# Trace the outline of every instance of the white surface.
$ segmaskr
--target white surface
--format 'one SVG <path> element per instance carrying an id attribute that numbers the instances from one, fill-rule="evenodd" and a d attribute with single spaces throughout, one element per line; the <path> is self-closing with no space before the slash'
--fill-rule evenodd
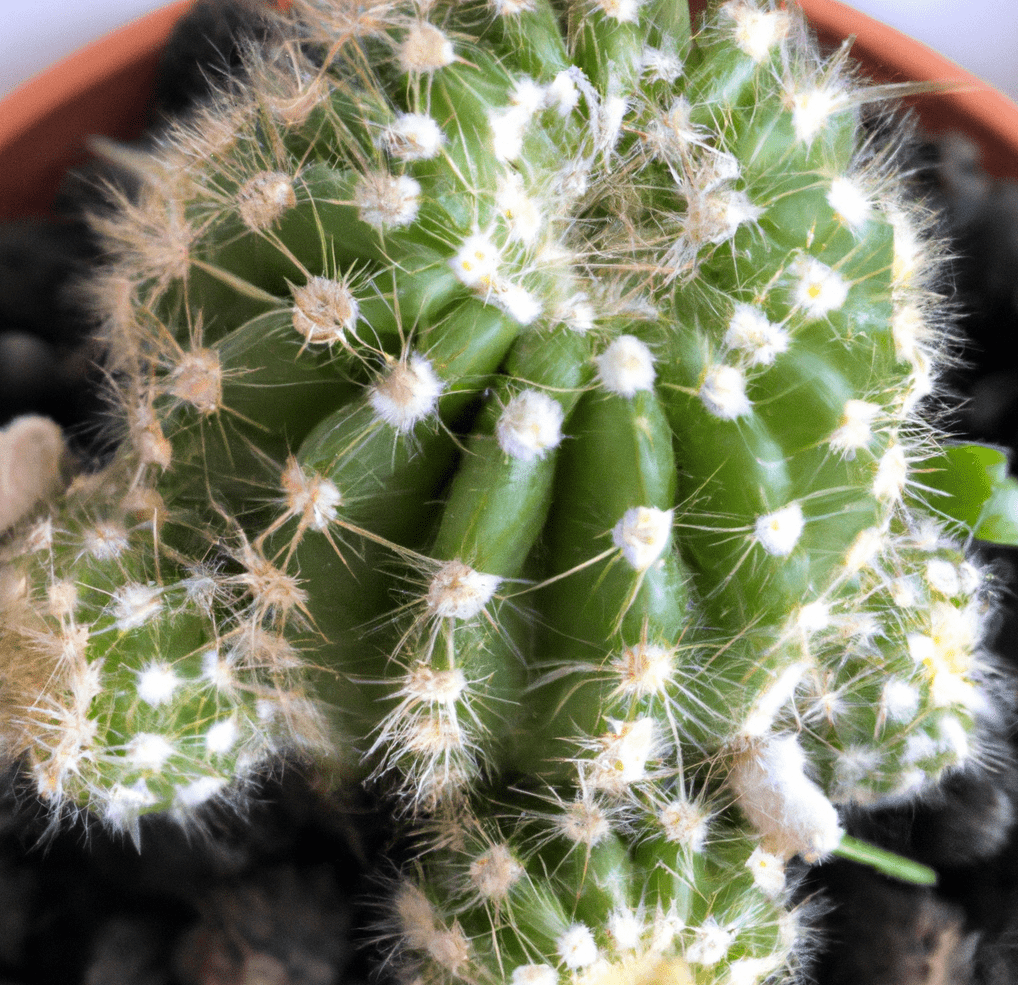
<path id="1" fill-rule="evenodd" d="M 4 95 L 19 83 L 91 41 L 140 16 L 164 5 L 167 0 L 0 0 L 0 96 Z"/>
<path id="2" fill-rule="evenodd" d="M 1018 100 L 1018 4 L 1010 0 L 857 0 L 852 6 L 922 40 Z M 163 4 L 163 0 L 0 0 L 0 95 L 82 45 Z"/>

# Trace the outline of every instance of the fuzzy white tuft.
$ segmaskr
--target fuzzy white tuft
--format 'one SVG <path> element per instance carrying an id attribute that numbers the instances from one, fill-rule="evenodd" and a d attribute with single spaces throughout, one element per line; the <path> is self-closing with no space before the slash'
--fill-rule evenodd
<path id="1" fill-rule="evenodd" d="M 750 822 L 762 836 L 764 848 L 785 859 L 800 853 L 809 862 L 825 857 L 837 847 L 843 834 L 836 810 L 816 785 L 806 775 L 806 756 L 793 735 L 768 737 L 750 742 L 734 759 L 729 781 L 740 806 Z"/>
<path id="2" fill-rule="evenodd" d="M 223 755 L 229 752 L 239 737 L 239 729 L 234 719 L 230 718 L 218 722 L 210 727 L 205 734 L 205 743 L 207 752 L 212 755 Z"/>
<path id="3" fill-rule="evenodd" d="M 399 113 L 391 124 L 383 129 L 379 137 L 379 145 L 392 156 L 404 161 L 421 160 L 428 160 L 438 155 L 445 141 L 445 137 L 437 122 L 431 117 L 425 114 L 413 113 Z"/>
<path id="4" fill-rule="evenodd" d="M 137 691 L 139 698 L 151 706 L 155 707 L 170 702 L 177 688 L 182 682 L 171 667 L 164 663 L 151 662 L 138 674 Z"/>
<path id="5" fill-rule="evenodd" d="M 347 333 L 353 330 L 359 317 L 359 306 L 358 301 L 345 283 L 321 276 L 312 276 L 305 285 L 292 287 L 294 304 L 292 319 L 295 330 L 311 344 L 328 344 L 345 341 Z"/>
<path id="6" fill-rule="evenodd" d="M 654 747 L 654 720 L 648 716 L 625 722 L 611 721 L 612 731 L 598 738 L 599 753 L 592 759 L 589 780 L 594 789 L 604 790 L 613 795 L 624 794 L 630 786 L 646 777 L 646 766 Z"/>
<path id="7" fill-rule="evenodd" d="M 693 942 L 687 947 L 685 955 L 687 961 L 692 964 L 697 964 L 709 967 L 716 965 L 725 958 L 736 936 L 736 931 L 721 927 L 714 916 L 709 916 L 699 927 L 695 928 Z"/>
<path id="8" fill-rule="evenodd" d="M 701 852 L 707 840 L 710 830 L 711 815 L 700 806 L 685 799 L 675 799 L 660 809 L 657 816 L 667 840 L 687 846 L 694 853 Z"/>
<path id="9" fill-rule="evenodd" d="M 115 625 L 122 632 L 138 628 L 158 616 L 162 608 L 161 587 L 156 585 L 143 585 L 136 583 L 128 583 L 116 591 L 112 596 Z"/>
<path id="10" fill-rule="evenodd" d="M 751 854 L 747 860 L 746 865 L 753 877 L 754 884 L 770 897 L 778 897 L 783 891 L 786 883 L 785 868 L 783 859 L 758 847 Z"/>
<path id="11" fill-rule="evenodd" d="M 539 391 L 527 389 L 514 396 L 506 405 L 496 425 L 496 438 L 501 449 L 510 456 L 527 462 L 543 458 L 547 452 L 557 447 L 562 438 L 563 409 L 557 400 Z"/>
<path id="12" fill-rule="evenodd" d="M 771 53 L 789 33 L 791 21 L 788 12 L 784 10 L 764 11 L 754 6 L 737 0 L 723 4 L 721 11 L 734 21 L 734 39 L 739 48 L 758 64 L 769 58 Z"/>
<path id="13" fill-rule="evenodd" d="M 493 597 L 501 580 L 495 575 L 481 573 L 460 561 L 455 560 L 444 563 L 431 581 L 426 597 L 429 614 L 441 618 L 470 619 L 479 614 Z"/>
<path id="14" fill-rule="evenodd" d="M 369 403 L 380 419 L 400 433 L 411 431 L 417 423 L 436 413 L 438 401 L 444 386 L 427 358 L 415 352 L 406 360 L 395 363 L 369 390 Z"/>
<path id="15" fill-rule="evenodd" d="M 793 503 L 781 509 L 758 518 L 755 525 L 754 534 L 756 540 L 768 554 L 778 557 L 786 557 L 793 551 L 799 540 L 803 531 L 805 522 L 801 507 L 798 503 Z"/>
<path id="16" fill-rule="evenodd" d="M 833 180 L 826 199 L 841 222 L 848 226 L 857 235 L 862 231 L 872 215 L 873 207 L 868 194 L 859 182 L 847 177 L 840 177 Z"/>
<path id="17" fill-rule="evenodd" d="M 751 412 L 752 405 L 746 393 L 746 379 L 742 370 L 737 367 L 721 364 L 714 364 L 707 368 L 698 394 L 705 407 L 711 414 L 724 420 L 734 420 Z"/>
<path id="18" fill-rule="evenodd" d="M 422 22 L 410 27 L 398 49 L 398 61 L 402 72 L 410 74 L 419 74 L 432 73 L 451 64 L 456 58 L 452 42 L 440 29 L 429 23 Z"/>
<path id="19" fill-rule="evenodd" d="M 635 336 L 623 335 L 613 340 L 608 347 L 596 360 L 598 376 L 602 386 L 610 392 L 630 399 L 641 390 L 652 390 L 655 378 L 654 358 L 648 346 Z"/>
<path id="20" fill-rule="evenodd" d="M 792 266 L 793 273 L 796 278 L 793 294 L 796 305 L 801 308 L 810 319 L 820 319 L 841 308 L 848 298 L 849 284 L 834 269 L 812 257 L 801 257 Z"/>
<path id="21" fill-rule="evenodd" d="M 738 350 L 745 354 L 750 366 L 768 366 L 774 363 L 778 355 L 787 351 L 790 339 L 788 333 L 784 328 L 769 321 L 765 313 L 753 304 L 737 303 L 729 323 L 724 342 L 729 348 Z"/>
<path id="22" fill-rule="evenodd" d="M 613 529 L 612 534 L 613 542 L 633 569 L 640 572 L 645 571 L 658 559 L 664 550 L 671 532 L 674 511 L 664 511 L 651 507 L 633 507 L 626 512 Z"/>
<path id="23" fill-rule="evenodd" d="M 559 936 L 556 942 L 556 950 L 563 962 L 569 970 L 574 971 L 590 966 L 598 959 L 599 954 L 597 945 L 591 930 L 584 923 L 575 923 Z"/>
<path id="24" fill-rule="evenodd" d="M 505 844 L 496 844 L 472 862 L 469 871 L 470 880 L 480 895 L 485 899 L 497 901 L 504 900 L 508 895 L 513 885 L 522 877 L 524 869 Z"/>
<path id="25" fill-rule="evenodd" d="M 175 751 L 173 745 L 163 736 L 152 733 L 138 733 L 127 745 L 127 761 L 133 769 L 156 771 L 160 769 Z"/>
<path id="26" fill-rule="evenodd" d="M 854 460 L 857 451 L 867 448 L 873 438 L 872 425 L 883 409 L 877 404 L 857 399 L 850 399 L 845 402 L 839 424 L 829 439 L 829 444 L 832 450 L 840 453 L 849 460 Z"/>
<path id="27" fill-rule="evenodd" d="M 558 972 L 549 964 L 529 964 L 516 967 L 513 971 L 511 977 L 511 985 L 558 985 Z"/>
<path id="28" fill-rule="evenodd" d="M 500 251 L 486 234 L 476 233 L 466 237 L 450 263 L 457 278 L 467 287 L 491 289 L 497 277 L 500 258 Z"/>
<path id="29" fill-rule="evenodd" d="M 418 181 L 409 175 L 392 176 L 381 172 L 369 172 L 359 178 L 354 193 L 354 203 L 357 207 L 359 218 L 366 223 L 380 230 L 388 228 L 401 228 L 411 224 L 416 220 L 420 207 L 421 187 Z"/>

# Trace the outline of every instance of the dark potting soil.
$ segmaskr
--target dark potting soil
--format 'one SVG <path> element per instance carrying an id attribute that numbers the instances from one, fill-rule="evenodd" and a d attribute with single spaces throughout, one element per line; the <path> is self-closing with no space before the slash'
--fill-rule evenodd
<path id="1" fill-rule="evenodd" d="M 366 982 L 380 955 L 356 943 L 369 939 L 378 858 L 399 854 L 385 810 L 361 793 L 338 796 L 317 791 L 297 764 L 289 764 L 250 793 L 242 813 L 210 813 L 204 831 L 190 836 L 173 822 L 157 818 L 144 822 L 141 849 L 82 823 L 50 832 L 43 811 L 19 785 L 15 766 L 0 778 L 0 985 L 327 985 Z M 1001 728 L 993 761 L 985 769 L 950 776 L 938 794 L 907 808 L 846 811 L 845 822 L 852 833 L 920 860 L 938 870 L 939 884 L 933 889 L 898 884 L 854 863 L 835 861 L 806 872 L 798 895 L 812 900 L 818 943 L 811 975 L 819 985 L 1006 985 L 1018 982 L 1018 756 L 1011 739 L 1018 731 L 1018 710 Z M 44 413 L 61 422 L 82 457 L 101 455 L 102 404 L 98 395 L 102 354 L 88 340 L 91 327 L 69 287 L 101 257 L 80 216 L 83 206 L 102 206 L 97 174 L 129 186 L 130 178 L 99 161 L 68 178 L 56 205 L 57 219 L 0 224 L 0 426 L 21 413 Z M 942 209 L 952 260 L 945 285 L 960 313 L 968 345 L 947 383 L 960 400 L 948 420 L 954 434 L 1015 448 L 1018 443 L 1018 364 L 1011 339 L 1018 333 L 1018 183 L 992 180 L 980 169 L 977 149 L 959 136 L 916 144 L 913 161 L 917 189 Z M 153 133 L 166 117 L 185 111 L 210 88 L 239 69 L 238 38 L 263 36 L 269 28 L 259 15 L 257 0 L 204 0 L 178 28 L 166 52 L 153 109 Z M 1014 603 L 1018 550 L 979 546 L 995 567 L 1005 601 L 994 651 L 1018 673 L 1018 605 Z"/>

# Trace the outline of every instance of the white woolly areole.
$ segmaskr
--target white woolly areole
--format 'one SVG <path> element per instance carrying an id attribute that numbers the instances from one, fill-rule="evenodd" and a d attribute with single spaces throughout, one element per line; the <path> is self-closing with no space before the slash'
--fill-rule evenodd
<path id="1" fill-rule="evenodd" d="M 676 254 L 682 255 L 688 244 L 695 247 L 707 243 L 718 245 L 732 238 L 742 224 L 756 221 L 765 211 L 751 202 L 745 192 L 728 189 L 714 192 L 687 192 L 687 210 L 683 226 L 683 236 L 675 246 Z"/>
<path id="2" fill-rule="evenodd" d="M 127 744 L 127 760 L 134 769 L 159 770 L 170 756 L 174 754 L 174 746 L 163 736 L 152 733 L 139 733 Z"/>
<path id="3" fill-rule="evenodd" d="M 896 441 L 892 441 L 879 460 L 872 488 L 874 496 L 882 502 L 897 502 L 901 500 L 908 477 L 908 464 L 903 446 Z"/>
<path id="4" fill-rule="evenodd" d="M 807 668 L 804 663 L 797 662 L 784 669 L 775 681 L 762 691 L 755 701 L 742 729 L 743 735 L 757 738 L 762 737 L 769 731 L 782 707 L 791 700 Z"/>
<path id="5" fill-rule="evenodd" d="M 169 665 L 162 663 L 151 663 L 138 673 L 137 690 L 139 698 L 154 707 L 167 703 L 171 700 L 176 689 L 181 683 L 180 679 Z"/>
<path id="6" fill-rule="evenodd" d="M 745 863 L 753 877 L 754 884 L 770 897 L 777 897 L 783 892 L 786 882 L 784 860 L 778 856 L 758 847 L 751 854 Z"/>
<path id="7" fill-rule="evenodd" d="M 566 930 L 556 941 L 556 951 L 566 966 L 573 971 L 586 967 L 594 963 L 598 957 L 598 948 L 591 930 L 584 923 L 575 923 Z"/>
<path id="8" fill-rule="evenodd" d="M 547 964 L 529 964 L 520 966 L 514 969 L 511 975 L 511 985 L 558 985 L 558 973 L 555 968 Z"/>
<path id="9" fill-rule="evenodd" d="M 607 929 L 618 951 L 635 951 L 640 944 L 644 929 L 644 923 L 635 913 L 627 909 L 617 908 L 610 913 L 607 922 Z"/>
<path id="10" fill-rule="evenodd" d="M 458 280 L 466 286 L 473 288 L 491 288 L 497 276 L 500 257 L 500 251 L 486 234 L 476 233 L 466 238 L 455 255 L 449 262 Z"/>
<path id="11" fill-rule="evenodd" d="M 813 257 L 800 257 L 791 267 L 797 280 L 793 292 L 796 305 L 801 308 L 810 319 L 818 319 L 826 317 L 830 312 L 840 309 L 848 298 L 849 285 L 835 270 Z"/>
<path id="12" fill-rule="evenodd" d="M 222 394 L 222 368 L 218 352 L 210 349 L 196 348 L 181 354 L 178 361 L 169 378 L 168 392 L 179 399 L 190 404 L 203 414 L 210 415 L 216 412 L 221 406 Z"/>
<path id="13" fill-rule="evenodd" d="M 856 452 L 867 447 L 873 439 L 872 425 L 883 410 L 880 406 L 871 402 L 855 399 L 850 399 L 845 402 L 839 424 L 828 441 L 832 450 L 841 453 L 848 459 L 854 459 Z"/>
<path id="14" fill-rule="evenodd" d="M 892 277 L 896 285 L 907 285 L 912 282 L 917 272 L 922 268 L 924 248 L 922 240 L 912 218 L 901 209 L 893 208 L 888 210 L 887 217 L 891 224 L 893 232 L 893 250 Z"/>
<path id="15" fill-rule="evenodd" d="M 436 670 L 429 665 L 422 662 L 415 665 L 406 675 L 401 691 L 418 703 L 431 704 L 443 704 L 450 707 L 458 701 L 466 689 L 467 681 L 462 669 L 458 668 L 443 670 Z"/>
<path id="16" fill-rule="evenodd" d="M 732 420 L 750 413 L 752 405 L 746 393 L 746 380 L 743 371 L 737 367 L 723 364 L 714 364 L 707 369 L 698 394 L 706 409 L 715 416 L 725 420 Z"/>
<path id="17" fill-rule="evenodd" d="M 394 122 L 382 130 L 379 138 L 380 146 L 393 156 L 405 161 L 431 159 L 438 154 L 445 140 L 444 134 L 436 121 L 426 114 L 412 113 L 399 113 Z"/>
<path id="18" fill-rule="evenodd" d="M 481 612 L 494 595 L 502 579 L 494 575 L 481 573 L 460 561 L 454 560 L 442 565 L 431 581 L 426 597 L 429 614 L 442 618 L 470 619 Z"/>
<path id="19" fill-rule="evenodd" d="M 642 0 L 594 0 L 597 6 L 602 10 L 606 17 L 612 18 L 620 23 L 635 23 L 639 15 L 639 10 Z"/>
<path id="20" fill-rule="evenodd" d="M 529 75 L 523 75 L 514 80 L 513 90 L 509 97 L 512 105 L 520 108 L 532 116 L 544 108 L 546 97 L 546 88 Z"/>
<path id="21" fill-rule="evenodd" d="M 729 348 L 741 351 L 745 354 L 750 365 L 770 366 L 774 363 L 777 356 L 787 351 L 790 339 L 787 331 L 780 326 L 770 322 L 765 313 L 759 308 L 751 304 L 737 303 L 729 323 L 724 341 Z"/>
<path id="22" fill-rule="evenodd" d="M 677 799 L 668 803 L 658 811 L 658 819 L 667 839 L 686 846 L 695 853 L 702 851 L 710 830 L 710 814 L 698 805 L 684 799 Z"/>
<path id="23" fill-rule="evenodd" d="M 788 735 L 768 738 L 753 742 L 734 758 L 729 781 L 741 808 L 750 822 L 762 836 L 764 847 L 784 859 L 800 853 L 808 861 L 815 861 L 828 855 L 837 847 L 843 834 L 836 810 L 820 789 L 806 775 L 806 757 L 795 737 Z"/>
<path id="24" fill-rule="evenodd" d="M 244 224 L 254 231 L 267 230 L 279 220 L 285 212 L 297 205 L 292 176 L 279 172 L 262 172 L 254 176 L 244 183 L 237 193 L 236 200 L 238 211 Z"/>
<path id="25" fill-rule="evenodd" d="M 396 362 L 369 390 L 369 402 L 380 419 L 400 433 L 410 431 L 420 421 L 434 414 L 444 385 L 435 372 L 430 361 L 422 355 L 414 353 L 405 361 Z"/>
<path id="26" fill-rule="evenodd" d="M 676 651 L 674 647 L 651 643 L 641 642 L 633 646 L 624 648 L 621 654 L 613 659 L 611 666 L 619 679 L 618 691 L 639 699 L 655 694 L 664 695 L 671 680 L 674 669 Z"/>
<path id="27" fill-rule="evenodd" d="M 863 187 L 855 180 L 845 177 L 840 177 L 833 180 L 829 191 L 826 197 L 828 202 L 841 221 L 857 234 L 862 231 L 872 214 L 873 206 Z"/>
<path id="28" fill-rule="evenodd" d="M 504 161 L 515 161 L 522 155 L 523 145 L 526 130 L 532 118 L 532 114 L 525 106 L 512 106 L 507 108 L 491 111 L 488 118 L 492 136 L 492 147 L 497 160 Z"/>
<path id="29" fill-rule="evenodd" d="M 759 985 L 783 964 L 783 959 L 781 955 L 773 955 L 765 957 L 745 957 L 739 958 L 729 963 L 726 981 L 726 985 Z"/>
<path id="30" fill-rule="evenodd" d="M 793 503 L 781 509 L 758 518 L 755 525 L 754 534 L 756 540 L 769 555 L 780 557 L 786 557 L 793 551 L 804 529 L 804 517 L 799 503 Z"/>
<path id="31" fill-rule="evenodd" d="M 398 49 L 398 59 L 403 73 L 431 73 L 452 63 L 456 57 L 452 42 L 441 30 L 429 23 L 423 22 L 415 25 L 409 29 Z"/>
<path id="32" fill-rule="evenodd" d="M 301 518 L 302 523 L 318 531 L 324 531 L 337 519 L 338 509 L 343 503 L 343 497 L 337 486 L 330 480 L 321 475 L 303 469 L 295 459 L 291 458 L 281 474 L 281 486 L 286 495 L 286 506 L 289 514 Z"/>
<path id="33" fill-rule="evenodd" d="M 118 783 L 112 787 L 103 806 L 103 819 L 112 829 L 121 830 L 134 827 L 141 813 L 156 803 L 157 799 L 143 778 L 128 786 Z"/>
<path id="34" fill-rule="evenodd" d="M 655 378 L 654 358 L 648 346 L 633 335 L 622 335 L 613 340 L 605 351 L 596 358 L 597 370 L 601 385 L 611 392 L 624 397 L 631 398 L 640 390 L 652 390 Z"/>
<path id="35" fill-rule="evenodd" d="M 195 780 L 175 791 L 175 801 L 178 808 L 193 809 L 211 800 L 227 787 L 228 782 L 225 778 L 206 776 Z"/>
<path id="36" fill-rule="evenodd" d="M 686 948 L 685 957 L 689 963 L 711 967 L 724 959 L 737 935 L 735 931 L 721 927 L 714 916 L 710 916 L 694 931 L 694 941 Z"/>
<path id="37" fill-rule="evenodd" d="M 796 93 L 791 95 L 793 128 L 797 138 L 800 142 L 810 145 L 825 126 L 829 118 L 845 107 L 845 101 L 842 95 L 829 89 L 815 89 L 811 91 Z"/>
<path id="38" fill-rule="evenodd" d="M 546 99 L 549 105 L 555 108 L 562 117 L 567 116 L 579 103 L 580 94 L 575 82 L 573 70 L 567 69 L 558 73 L 546 89 Z"/>
<path id="39" fill-rule="evenodd" d="M 496 438 L 501 449 L 510 456 L 527 462 L 544 457 L 547 452 L 557 447 L 562 439 L 563 410 L 560 404 L 553 398 L 539 391 L 528 389 L 517 394 L 507 403 L 496 425 Z"/>
<path id="40" fill-rule="evenodd" d="M 826 629 L 832 624 L 830 604 L 820 600 L 816 600 L 801 607 L 796 618 L 796 626 L 807 636 Z"/>
<path id="41" fill-rule="evenodd" d="M 498 186 L 496 194 L 496 205 L 506 222 L 510 239 L 531 246 L 536 240 L 545 221 L 536 202 L 525 191 L 522 176 L 512 171 Z"/>
<path id="42" fill-rule="evenodd" d="M 507 846 L 503 844 L 496 844 L 472 862 L 469 869 L 469 877 L 474 886 L 483 898 L 498 901 L 506 898 L 512 886 L 524 874 L 523 866 L 516 860 Z"/>
<path id="43" fill-rule="evenodd" d="M 938 558 L 933 558 L 926 563 L 926 581 L 933 590 L 948 597 L 952 597 L 961 594 L 961 580 L 958 569 L 955 565 L 946 559 Z"/>
<path id="44" fill-rule="evenodd" d="M 785 10 L 763 11 L 742 2 L 730 2 L 724 4 L 720 10 L 734 21 L 734 40 L 738 47 L 758 64 L 767 59 L 772 51 L 788 34 L 790 27 L 790 18 Z"/>
<path id="45" fill-rule="evenodd" d="M 635 571 L 645 571 L 656 561 L 664 550 L 671 531 L 673 516 L 673 510 L 664 511 L 651 507 L 635 507 L 628 510 L 613 528 L 612 535 L 614 545 L 621 550 L 623 557 Z"/>
<path id="46" fill-rule="evenodd" d="M 856 536 L 845 557 L 844 567 L 850 576 L 854 575 L 864 568 L 871 566 L 879 554 L 883 552 L 885 545 L 885 537 L 879 528 L 871 527 L 861 531 Z"/>
<path id="47" fill-rule="evenodd" d="M 306 284 L 292 289 L 294 304 L 292 319 L 295 330 L 311 344 L 328 344 L 344 341 L 347 332 L 352 331 L 359 317 L 359 303 L 345 283 L 321 276 L 313 276 Z"/>
<path id="48" fill-rule="evenodd" d="M 231 718 L 219 722 L 211 726 L 205 733 L 205 743 L 207 751 L 213 755 L 220 755 L 228 753 L 239 737 L 239 730 L 236 722 Z"/>
<path id="49" fill-rule="evenodd" d="M 529 325 L 539 317 L 542 311 L 542 304 L 540 299 L 522 285 L 508 281 L 498 280 L 492 285 L 491 296 L 499 307 L 521 325 Z"/>
<path id="50" fill-rule="evenodd" d="M 136 583 L 127 583 L 113 594 L 113 612 L 117 629 L 123 632 L 140 627 L 158 615 L 162 608 L 160 597 L 162 589 L 156 585 L 143 585 Z"/>
<path id="51" fill-rule="evenodd" d="M 641 65 L 643 73 L 649 76 L 651 81 L 661 81 L 669 83 L 674 83 L 682 73 L 683 68 L 681 60 L 675 52 L 647 46 L 642 51 Z"/>
<path id="52" fill-rule="evenodd" d="M 611 832 L 611 824 L 603 807 L 594 800 L 585 797 L 575 801 L 564 808 L 563 814 L 555 819 L 556 825 L 564 836 L 575 843 L 592 846 L 598 843 Z"/>
<path id="53" fill-rule="evenodd" d="M 418 214 L 420 206 L 421 187 L 418 181 L 409 175 L 392 176 L 381 172 L 371 172 L 360 177 L 355 188 L 353 199 L 360 219 L 379 230 L 404 227 L 414 222 Z"/>
<path id="54" fill-rule="evenodd" d="M 595 789 L 604 790 L 612 794 L 622 794 L 632 784 L 646 778 L 646 766 L 654 745 L 654 720 L 648 716 L 626 722 L 612 721 L 612 732 L 598 738 L 600 750 L 592 762 L 589 780 Z"/>

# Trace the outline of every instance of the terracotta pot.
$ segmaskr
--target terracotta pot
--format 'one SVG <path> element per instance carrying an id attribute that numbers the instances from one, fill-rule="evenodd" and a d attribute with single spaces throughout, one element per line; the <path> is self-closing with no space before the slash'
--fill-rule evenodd
<path id="1" fill-rule="evenodd" d="M 0 219 L 42 214 L 50 207 L 62 173 L 85 156 L 84 139 L 95 132 L 118 138 L 134 137 L 145 124 L 158 56 L 176 20 L 190 7 L 192 0 L 179 0 L 92 44 L 15 90 L 0 106 Z M 833 0 L 801 0 L 801 4 L 823 40 L 836 43 L 850 35 L 856 36 L 853 52 L 874 79 L 957 82 L 957 91 L 912 100 L 930 132 L 958 129 L 976 139 L 983 149 L 985 169 L 997 177 L 1018 177 L 1018 108 L 998 92 L 927 47 Z M 705 0 L 693 0 L 693 9 L 702 8 Z"/>

